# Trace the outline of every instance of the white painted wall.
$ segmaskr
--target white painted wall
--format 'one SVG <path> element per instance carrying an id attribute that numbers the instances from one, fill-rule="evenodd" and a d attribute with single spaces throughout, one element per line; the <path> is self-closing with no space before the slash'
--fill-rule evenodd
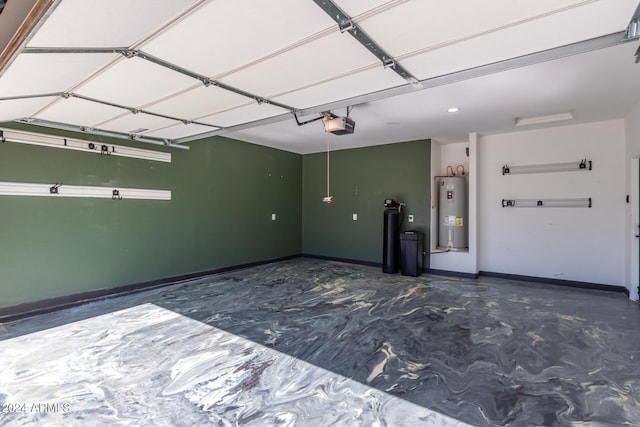
<path id="1" fill-rule="evenodd" d="M 441 171 L 442 147 L 444 145 L 436 140 L 432 139 L 431 148 L 431 181 L 430 185 L 431 193 L 431 221 L 430 244 L 429 249 L 425 248 L 426 253 L 427 252 L 434 250 L 437 245 L 438 239 L 438 224 L 435 210 L 434 209 L 434 176 L 440 175 L 444 175 L 443 171 Z M 433 257 L 430 257 L 430 268 L 434 268 L 432 265 L 433 261 Z"/>
<path id="2" fill-rule="evenodd" d="M 638 103 L 629 113 L 625 119 L 625 126 L 627 137 L 627 142 L 628 152 L 631 157 L 640 157 L 640 103 Z"/>
<path id="3" fill-rule="evenodd" d="M 621 286 L 625 284 L 625 231 L 626 193 L 625 126 L 623 120 L 610 121 L 496 135 L 482 136 L 478 143 L 480 163 L 478 173 L 478 264 L 481 271 L 580 281 Z M 503 176 L 500 169 L 504 164 L 515 165 L 538 164 L 577 161 L 584 158 L 594 161 L 592 171 L 547 173 Z M 593 197 L 593 208 L 501 208 L 501 199 L 536 198 L 551 198 L 556 197 Z"/>
<path id="4" fill-rule="evenodd" d="M 455 174 L 458 165 L 463 165 L 465 172 L 469 172 L 469 158 L 466 154 L 466 149 L 469 145 L 469 142 L 462 142 L 460 143 L 449 143 L 441 145 L 441 156 L 439 168 L 440 169 L 435 171 L 440 175 L 447 175 L 447 166 L 451 166 Z"/>
<path id="5" fill-rule="evenodd" d="M 625 119 L 626 147 L 626 157 L 628 166 L 627 171 L 627 192 L 630 196 L 630 202 L 627 206 L 626 237 L 626 284 L 630 292 L 630 299 L 635 300 L 639 300 L 638 289 L 638 285 L 640 282 L 640 251 L 638 238 L 634 236 L 640 233 L 640 169 L 639 165 L 640 151 L 640 102 L 629 113 Z"/>

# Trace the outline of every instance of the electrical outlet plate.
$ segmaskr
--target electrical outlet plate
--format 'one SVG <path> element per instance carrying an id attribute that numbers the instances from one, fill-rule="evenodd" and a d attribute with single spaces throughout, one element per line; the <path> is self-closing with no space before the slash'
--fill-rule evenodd
<path id="1" fill-rule="evenodd" d="M 271 218 L 274 222 L 276 219 L 276 214 L 274 213 L 272 213 Z"/>
<path id="2" fill-rule="evenodd" d="M 358 220 L 358 214 L 356 213 L 355 212 L 352 216 L 352 218 L 354 221 Z"/>
<path id="3" fill-rule="evenodd" d="M 414 215 L 409 215 L 408 217 L 408 221 L 411 222 L 415 221 L 414 220 Z"/>

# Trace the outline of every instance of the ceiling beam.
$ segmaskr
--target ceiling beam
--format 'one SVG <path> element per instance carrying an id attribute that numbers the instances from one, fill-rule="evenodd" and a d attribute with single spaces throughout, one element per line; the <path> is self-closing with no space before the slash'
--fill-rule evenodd
<path id="1" fill-rule="evenodd" d="M 407 70 L 403 67 L 390 55 L 361 29 L 355 22 L 334 3 L 330 0 L 314 0 L 315 3 L 337 23 L 341 32 L 347 32 L 350 34 L 371 53 L 380 60 L 383 66 L 392 70 L 408 82 L 416 85 L 419 81 Z"/>
<path id="2" fill-rule="evenodd" d="M 241 96 L 251 99 L 259 104 L 269 104 L 293 112 L 297 110 L 294 107 L 288 106 L 226 84 L 169 62 L 140 50 L 118 47 L 96 48 L 82 48 L 76 47 L 68 48 L 64 47 L 60 48 L 55 47 L 25 47 L 21 52 L 25 54 L 76 54 L 99 53 L 111 53 L 120 54 L 128 58 L 136 57 L 197 80 L 206 86 L 214 86 L 234 93 Z"/>
<path id="3" fill-rule="evenodd" d="M 44 127 L 93 135 L 122 139 L 139 142 L 170 147 L 184 149 L 189 149 L 189 146 L 175 144 L 170 140 L 130 134 L 113 131 L 109 131 L 98 129 L 89 128 L 84 126 L 71 125 L 69 124 L 38 119 L 25 119 L 23 120 L 16 120 L 17 123 L 26 123 L 32 125 L 36 125 Z"/>
<path id="4" fill-rule="evenodd" d="M 27 99 L 48 97 L 69 98 L 75 98 L 116 108 L 128 111 L 133 114 L 137 114 L 139 113 L 171 120 L 185 124 L 196 124 L 219 129 L 222 127 L 196 121 L 162 114 L 146 110 L 124 105 L 89 97 L 71 92 L 58 92 L 52 93 L 20 96 L 0 97 L 0 101 Z M 112 121 L 110 119 L 104 122 Z"/>
<path id="5" fill-rule="evenodd" d="M 140 113 L 148 115 L 175 121 L 185 124 L 197 124 L 218 129 L 219 127 L 205 123 L 157 113 L 142 109 L 139 109 L 93 98 L 74 93 L 66 93 L 61 96 L 64 98 L 69 98 L 71 97 L 76 98 L 90 102 L 98 103 L 104 105 L 110 106 L 128 111 L 133 114 L 137 114 Z M 102 123 L 105 123 L 114 119 L 111 119 Z"/>
<path id="6" fill-rule="evenodd" d="M 626 31 L 621 31 L 604 36 L 538 52 L 463 70 L 439 76 L 420 80 L 420 87 L 406 85 L 358 96 L 335 102 L 299 110 L 298 114 L 303 116 L 333 109 L 342 108 L 367 102 L 371 102 L 394 96 L 410 93 L 420 90 L 437 87 L 466 80 L 533 65 L 619 45 L 628 42 L 625 38 Z"/>

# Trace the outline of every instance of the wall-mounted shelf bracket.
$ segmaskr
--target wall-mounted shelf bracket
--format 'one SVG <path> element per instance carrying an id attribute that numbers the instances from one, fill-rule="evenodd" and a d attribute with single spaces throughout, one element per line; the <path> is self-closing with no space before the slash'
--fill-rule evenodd
<path id="1" fill-rule="evenodd" d="M 3 142 L 7 141 L 11 142 L 65 149 L 108 155 L 113 155 L 162 162 L 170 163 L 172 158 L 171 153 L 161 151 L 149 150 L 126 146 L 100 143 L 77 139 L 65 138 L 49 135 L 6 129 L 0 129 L 0 137 Z"/>
<path id="2" fill-rule="evenodd" d="M 6 182 L 0 182 L 0 195 L 21 196 L 39 196 L 72 197 L 103 198 L 115 200 L 132 199 L 159 200 L 171 200 L 171 190 L 159 190 L 128 188 L 120 188 L 91 186 L 63 185 L 62 182 L 57 182 L 53 185 L 49 184 Z"/>

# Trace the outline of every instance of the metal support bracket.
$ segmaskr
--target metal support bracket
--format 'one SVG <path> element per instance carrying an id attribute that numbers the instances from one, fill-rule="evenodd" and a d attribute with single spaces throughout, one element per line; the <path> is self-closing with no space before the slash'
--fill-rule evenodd
<path id="1" fill-rule="evenodd" d="M 344 19 L 339 22 L 338 21 L 339 28 L 341 33 L 351 30 L 355 28 L 355 24 L 350 20 L 344 20 Z"/>
<path id="2" fill-rule="evenodd" d="M 312 119 L 307 120 L 303 122 L 300 121 L 298 117 L 296 112 L 294 110 L 293 114 L 296 122 L 298 126 L 302 126 L 316 121 L 321 120 L 325 118 L 325 115 L 321 114 L 321 115 Z"/>
<path id="3" fill-rule="evenodd" d="M 631 18 L 629 23 L 625 34 L 624 41 L 628 41 L 640 39 L 640 5 L 639 5 Z"/>
<path id="4" fill-rule="evenodd" d="M 121 51 L 120 52 L 125 58 L 130 59 L 136 56 L 138 56 L 138 51 L 130 49 L 126 49 Z"/>

